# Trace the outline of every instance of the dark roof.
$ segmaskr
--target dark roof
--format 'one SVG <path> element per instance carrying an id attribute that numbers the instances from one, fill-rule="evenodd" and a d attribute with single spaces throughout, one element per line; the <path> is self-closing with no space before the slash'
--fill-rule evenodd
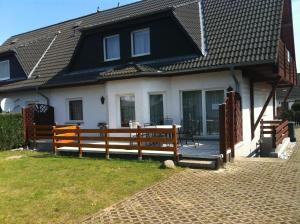
<path id="1" fill-rule="evenodd" d="M 292 100 L 292 101 L 296 100 L 300 100 L 300 81 L 299 83 L 300 77 L 300 73 L 297 74 L 297 79 L 298 81 L 296 86 L 294 86 L 288 98 L 288 100 Z M 283 101 L 287 94 L 290 88 L 282 88 L 278 89 L 276 93 L 277 99 L 281 102 Z"/>
<path id="2" fill-rule="evenodd" d="M 23 52 L 25 56 L 19 57 L 20 65 L 29 67 L 23 69 L 28 72 L 35 62 L 24 62 L 35 54 L 34 58 L 39 56 L 51 42 L 57 33 L 57 38 L 42 59 L 29 79 L 0 87 L 0 92 L 15 89 L 21 89 L 39 86 L 44 87 L 55 84 L 60 85 L 64 82 L 66 69 L 69 64 L 82 33 L 77 30 L 74 36 L 74 27 L 79 21 L 82 29 L 92 29 L 102 25 L 128 19 L 135 19 L 140 16 L 146 16 L 162 10 L 170 10 L 198 48 L 206 48 L 208 55 L 200 55 L 191 59 L 184 59 L 175 62 L 171 60 L 160 65 L 147 63 L 147 67 L 151 67 L 155 70 L 160 70 L 162 74 L 168 72 L 180 72 L 188 70 L 208 69 L 218 67 L 226 66 L 230 64 L 242 64 L 271 63 L 276 61 L 277 46 L 280 34 L 283 0 L 202 0 L 202 19 L 203 24 L 201 28 L 198 1 L 192 0 L 144 0 L 138 2 L 71 20 L 36 30 L 11 37 L 0 48 L 0 52 L 24 42 L 29 42 L 33 39 L 40 39 L 34 44 Z M 77 82 L 94 82 L 99 79 L 99 74 L 92 76 L 87 73 L 86 75 L 81 75 Z M 17 40 L 15 44 L 11 44 L 12 40 Z M 115 75 L 111 71 L 109 77 Z M 49 39 L 43 39 L 46 35 Z M 140 73 L 130 74 L 134 76 Z M 106 78 L 100 76 L 101 80 Z"/>

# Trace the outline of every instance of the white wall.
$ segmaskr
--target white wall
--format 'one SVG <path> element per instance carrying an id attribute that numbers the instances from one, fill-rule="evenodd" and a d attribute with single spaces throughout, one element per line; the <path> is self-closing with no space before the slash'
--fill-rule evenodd
<path id="1" fill-rule="evenodd" d="M 189 75 L 160 78 L 144 78 L 125 80 L 111 81 L 106 84 L 106 94 L 108 97 L 109 125 L 112 128 L 120 127 L 120 96 L 125 95 L 135 95 L 136 115 L 136 120 L 142 124 L 145 123 L 149 123 L 150 119 L 149 104 L 149 94 L 159 92 L 164 94 L 165 100 L 165 117 L 169 117 L 173 119 L 175 123 L 180 124 L 181 118 L 181 101 L 180 97 L 182 91 L 193 90 L 225 90 L 230 86 L 234 87 L 235 85 L 234 81 L 229 71 L 227 72 L 204 73 L 196 75 Z M 240 78 L 240 72 L 237 72 L 237 76 Z"/>
<path id="2" fill-rule="evenodd" d="M 55 121 L 59 124 L 64 124 L 69 123 L 68 99 L 72 99 L 81 98 L 83 102 L 83 118 L 84 122 L 80 125 L 87 128 L 96 128 L 99 122 L 107 122 L 107 98 L 105 94 L 105 85 L 93 85 L 91 86 L 71 87 L 59 88 L 48 90 L 41 90 L 42 93 L 48 97 L 50 101 L 50 105 L 54 107 L 55 115 Z M 4 98 L 10 98 L 14 100 L 16 105 L 16 109 L 15 112 L 20 112 L 22 107 L 27 106 L 28 102 L 35 102 L 39 103 L 46 104 L 46 99 L 41 96 L 34 91 L 25 92 L 13 94 L 4 94 L 0 96 L 0 101 Z M 103 95 L 106 100 L 104 105 L 102 105 L 100 100 Z"/>
<path id="3" fill-rule="evenodd" d="M 251 121 L 250 116 L 251 118 L 250 111 L 250 82 L 248 78 L 244 78 L 241 82 L 242 107 L 243 113 L 243 146 L 236 151 L 236 155 L 243 156 L 247 156 L 253 152 L 257 148 L 257 144 L 259 140 L 260 136 L 260 127 L 259 125 L 255 131 L 255 136 L 253 140 L 251 138 Z M 259 115 L 265 103 L 272 88 L 271 84 L 261 83 L 254 83 L 254 118 L 255 122 Z M 273 120 L 273 105 L 271 100 L 262 118 L 262 119 L 267 120 Z"/>
<path id="4" fill-rule="evenodd" d="M 224 90 L 231 86 L 235 89 L 235 83 L 229 71 L 224 72 L 203 73 L 195 75 L 187 75 L 170 77 L 152 78 L 141 78 L 113 81 L 108 82 L 103 85 L 96 85 L 76 87 L 60 88 L 42 91 L 50 100 L 50 105 L 54 106 L 55 110 L 55 118 L 57 123 L 64 124 L 68 122 L 68 109 L 67 100 L 70 99 L 82 98 L 83 102 L 83 112 L 84 122 L 82 126 L 88 128 L 96 128 L 99 122 L 107 122 L 111 128 L 115 128 L 120 127 L 120 101 L 119 99 L 121 95 L 134 95 L 136 108 L 136 120 L 142 124 L 150 121 L 149 93 L 164 93 L 164 112 L 165 117 L 173 118 L 175 123 L 179 124 L 181 120 L 181 92 L 189 90 Z M 237 155 L 249 155 L 256 147 L 259 137 L 259 126 L 256 130 L 255 135 L 255 139 L 251 141 L 250 104 L 250 91 L 249 80 L 242 77 L 241 71 L 234 71 L 240 84 L 240 88 L 242 99 L 243 121 L 243 146 L 237 151 Z M 257 118 L 271 90 L 271 85 L 257 82 L 254 86 L 255 118 Z M 18 111 L 29 102 L 34 101 L 41 103 L 46 103 L 46 100 L 35 92 L 23 92 L 22 93 L 1 95 L 0 98 L 9 97 L 15 100 L 17 106 L 16 111 Z M 273 119 L 272 101 L 264 114 L 263 119 Z M 106 104 L 102 105 L 100 100 L 104 95 Z"/>
<path id="5" fill-rule="evenodd" d="M 55 108 L 55 119 L 57 123 L 61 124 L 70 123 L 69 119 L 68 100 L 71 99 L 82 99 L 83 105 L 83 123 L 80 125 L 86 128 L 96 128 L 99 122 L 107 122 L 107 98 L 105 92 L 105 85 L 94 85 L 92 86 L 86 86 L 67 88 L 60 88 L 51 90 L 48 94 L 48 96 L 50 99 L 50 105 Z M 105 102 L 103 106 L 100 99 L 103 95 L 105 98 Z"/>

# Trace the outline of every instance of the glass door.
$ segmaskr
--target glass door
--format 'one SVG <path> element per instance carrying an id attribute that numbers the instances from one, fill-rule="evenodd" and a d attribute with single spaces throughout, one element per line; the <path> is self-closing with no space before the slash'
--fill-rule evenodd
<path id="1" fill-rule="evenodd" d="M 162 125 L 164 121 L 164 111 L 163 98 L 163 94 L 152 94 L 154 95 L 150 95 L 150 120 L 151 124 L 160 125 Z"/>
<path id="2" fill-rule="evenodd" d="M 182 93 L 183 116 L 182 125 L 185 132 L 188 132 L 194 135 L 203 135 L 202 120 L 202 91 L 186 91 Z"/>
<path id="3" fill-rule="evenodd" d="M 224 101 L 224 91 L 222 90 L 219 90 L 215 91 L 206 91 L 206 121 L 207 135 L 212 136 L 218 136 L 219 134 L 219 104 L 222 104 Z"/>

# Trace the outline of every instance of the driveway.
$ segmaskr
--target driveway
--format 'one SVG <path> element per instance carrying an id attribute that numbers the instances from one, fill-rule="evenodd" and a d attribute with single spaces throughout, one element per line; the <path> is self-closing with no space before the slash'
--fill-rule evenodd
<path id="1" fill-rule="evenodd" d="M 140 192 L 125 200 L 117 204 L 87 218 L 83 223 L 153 223 L 203 223 L 208 224 L 212 223 L 217 224 L 233 223 L 244 224 L 242 223 L 261 224 L 263 223 L 272 224 L 282 223 L 287 224 L 300 224 L 300 145 L 298 144 L 291 158 L 287 161 L 276 159 L 269 159 L 257 158 L 241 159 L 230 165 L 225 169 L 218 171 L 192 170 L 187 170 L 177 174 L 168 179 Z"/>

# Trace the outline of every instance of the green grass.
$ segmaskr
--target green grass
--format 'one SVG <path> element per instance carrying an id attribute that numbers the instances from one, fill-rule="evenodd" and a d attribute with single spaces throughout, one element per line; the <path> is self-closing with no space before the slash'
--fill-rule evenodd
<path id="1" fill-rule="evenodd" d="M 28 151 L 18 152 L 6 151 L 8 152 L 0 152 L 0 223 L 73 223 L 81 219 L 90 214 L 92 214 L 121 200 L 148 186 L 169 176 L 176 171 L 172 170 L 160 169 L 160 163 L 151 161 L 123 160 L 113 159 L 108 161 L 103 159 L 57 157 L 47 154 Z M 7 160 L 8 157 L 14 156 L 23 155 L 23 158 L 15 160 Z"/>

